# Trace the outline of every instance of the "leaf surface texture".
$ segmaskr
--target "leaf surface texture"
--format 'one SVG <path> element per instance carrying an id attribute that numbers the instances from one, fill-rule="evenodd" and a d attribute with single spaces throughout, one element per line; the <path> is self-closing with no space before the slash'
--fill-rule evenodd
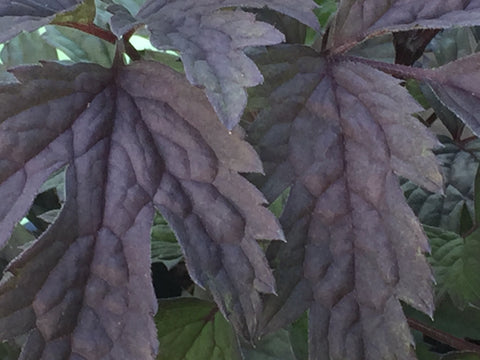
<path id="1" fill-rule="evenodd" d="M 252 0 L 241 1 L 235 0 L 222 1 L 216 0 L 179 0 L 171 1 L 151 0 L 146 2 L 136 17 L 140 21 L 146 24 L 151 33 L 152 44 L 158 48 L 174 49 L 180 52 L 187 77 L 192 84 L 204 87 L 207 95 L 221 121 L 231 130 L 238 122 L 247 102 L 245 88 L 260 84 L 263 78 L 256 66 L 243 52 L 244 47 L 276 44 L 284 41 L 284 35 L 267 23 L 256 21 L 254 14 L 238 9 L 224 9 L 238 6 L 260 8 L 266 6 L 295 18 L 314 28 L 318 28 L 318 22 L 312 11 L 316 4 L 310 0 L 304 0 L 293 2 L 286 0 L 276 0 L 272 1 Z"/>
<path id="2" fill-rule="evenodd" d="M 331 48 L 342 48 L 370 36 L 388 31 L 403 31 L 424 28 L 437 28 L 441 29 L 456 26 L 471 26 L 480 24 L 480 0 L 453 0 L 449 1 L 436 0 L 341 0 L 329 40 Z"/>
<path id="3" fill-rule="evenodd" d="M 262 171 L 257 154 L 237 133 L 230 134 L 219 122 L 201 90 L 194 88 L 178 73 L 161 64 L 150 62 L 138 62 L 130 66 L 117 65 L 110 70 L 94 64 L 63 65 L 52 63 L 16 68 L 13 72 L 20 83 L 0 87 L 0 195 L 3 199 L 0 209 L 0 243 L 4 245 L 16 222 L 24 216 L 38 190 L 50 174 L 66 165 L 66 201 L 56 222 L 28 249 L 9 266 L 0 289 L 0 336 L 6 339 L 29 333 L 22 359 L 62 359 L 68 356 L 92 359 L 154 359 L 157 346 L 156 333 L 152 318 L 157 308 L 150 277 L 150 233 L 155 207 L 163 214 L 174 230 L 183 248 L 190 274 L 198 284 L 209 288 L 222 311 L 246 338 L 252 332 L 261 308 L 260 292 L 274 292 L 274 280 L 263 253 L 255 239 L 279 239 L 283 236 L 276 218 L 265 208 L 263 195 L 237 172 Z"/>
<path id="4" fill-rule="evenodd" d="M 278 297 L 267 297 L 264 317 L 259 329 L 260 334 L 279 328 L 299 317 L 309 307 L 310 359 L 317 359 L 329 355 L 331 359 L 413 359 L 412 341 L 399 299 L 427 313 L 432 314 L 431 272 L 423 254 L 428 248 L 428 242 L 418 221 L 408 206 L 399 187 L 397 175 L 406 177 L 432 191 L 440 190 L 442 181 L 432 150 L 438 142 L 410 113 L 421 109 L 396 79 L 364 64 L 344 60 L 326 59 L 308 48 L 279 46 L 257 53 L 254 57 L 266 78 L 265 84 L 253 91 L 252 96 L 260 110 L 256 119 L 249 129 L 249 135 L 265 163 L 266 179 L 261 186 L 268 199 L 273 200 L 287 187 L 291 187 L 289 197 L 280 219 L 287 238 L 287 245 L 273 244 L 268 252 L 279 286 Z M 407 113 L 392 109 L 408 109 Z"/>

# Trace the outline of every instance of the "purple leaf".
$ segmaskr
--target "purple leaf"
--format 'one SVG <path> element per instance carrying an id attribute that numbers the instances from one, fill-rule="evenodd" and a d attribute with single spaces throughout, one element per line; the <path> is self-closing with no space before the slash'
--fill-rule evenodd
<path id="1" fill-rule="evenodd" d="M 275 330 L 296 319 L 309 307 L 310 355 L 312 359 L 323 358 L 328 353 L 331 359 L 362 359 L 413 358 L 412 340 L 399 299 L 429 314 L 433 311 L 430 269 L 422 253 L 428 250 L 428 243 L 420 224 L 406 203 L 396 175 L 405 176 L 432 191 L 441 190 L 441 177 L 431 150 L 438 142 L 410 113 L 421 109 L 396 79 L 364 64 L 325 58 L 308 48 L 279 46 L 254 56 L 266 78 L 265 84 L 253 93 L 253 99 L 262 99 L 257 119 L 248 133 L 266 163 L 267 179 L 262 188 L 269 199 L 274 199 L 286 186 L 291 186 L 290 195 L 280 219 L 287 237 L 287 244 L 273 244 L 268 254 L 275 269 L 279 297 L 266 297 L 265 315 L 259 327 L 259 335 Z"/>
<path id="2" fill-rule="evenodd" d="M 403 31 L 421 28 L 434 28 L 439 29 L 457 26 L 467 26 L 480 25 L 480 0 L 454 0 L 450 1 L 438 0 L 401 0 L 397 1 L 381 0 L 341 0 L 338 11 L 329 39 L 329 47 L 339 51 L 345 48 L 349 48 L 364 38 L 374 36 L 389 31 Z"/>
<path id="3" fill-rule="evenodd" d="M 12 38 L 16 35 L 23 31 L 29 32 L 49 23 L 56 15 L 73 9 L 83 2 L 83 0 L 19 0 L 15 1 L 9 0 L 0 0 L 0 44 Z"/>
<path id="4" fill-rule="evenodd" d="M 434 70 L 426 70 L 428 75 L 427 81 L 432 87 L 441 102 L 457 115 L 475 134 L 480 135 L 480 54 L 475 54 L 449 63 Z"/>
<path id="5" fill-rule="evenodd" d="M 237 172 L 261 171 L 261 164 L 255 151 L 235 133 L 231 134 L 216 120 L 215 114 L 201 91 L 191 86 L 182 75 L 158 63 L 138 62 L 128 67 L 119 65 L 109 70 L 93 64 L 61 65 L 53 63 L 19 68 L 12 71 L 21 83 L 0 87 L 0 194 L 3 200 L 0 206 L 0 241 L 4 244 L 16 222 L 25 214 L 42 183 L 52 172 L 66 165 L 66 202 L 56 222 L 28 249 L 9 265 L 0 289 L 0 338 L 7 339 L 29 333 L 23 352 L 26 359 L 46 358 L 54 360 L 68 357 L 95 359 L 154 359 L 157 346 L 156 333 L 152 318 L 157 308 L 150 276 L 150 231 L 154 207 L 158 208 L 173 227 L 183 248 L 190 273 L 197 283 L 210 289 L 220 308 L 246 338 L 252 333 L 261 307 L 260 292 L 274 292 L 274 280 L 263 253 L 255 239 L 281 239 L 283 235 L 276 219 L 263 205 L 265 201 L 261 193 Z"/>
<path id="6" fill-rule="evenodd" d="M 263 79 L 255 64 L 242 52 L 245 47 L 251 46 L 277 44 L 284 41 L 284 36 L 271 25 L 256 21 L 254 15 L 238 9 L 234 10 L 223 8 L 240 6 L 251 7 L 262 7 L 266 6 L 295 18 L 317 29 L 319 24 L 312 10 L 316 5 L 310 0 L 303 0 L 293 3 L 288 0 L 267 1 L 263 0 L 248 0 L 244 1 L 232 0 L 225 1 L 213 0 L 175 0 L 171 1 L 151 0 L 145 4 L 137 15 L 138 19 L 146 24 L 151 33 L 152 44 L 161 49 L 175 49 L 180 51 L 187 77 L 192 84 L 204 87 L 207 95 L 221 121 L 231 130 L 238 122 L 247 102 L 245 88 L 260 84 Z"/>

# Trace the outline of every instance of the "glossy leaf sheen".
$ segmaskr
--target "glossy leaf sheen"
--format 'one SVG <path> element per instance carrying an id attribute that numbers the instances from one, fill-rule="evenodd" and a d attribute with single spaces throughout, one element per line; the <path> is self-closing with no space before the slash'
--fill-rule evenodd
<path id="1" fill-rule="evenodd" d="M 83 2 L 82 0 L 19 0 L 15 1 L 9 0 L 0 0 L 0 44 L 12 38 L 16 35 L 23 31 L 32 31 L 48 23 L 53 20 L 56 14 L 62 13 L 73 9 Z"/>
<path id="2" fill-rule="evenodd" d="M 423 28 L 446 28 L 454 26 L 471 26 L 480 24 L 480 0 L 399 0 L 395 1 L 387 0 L 341 0 L 338 11 L 329 40 L 331 48 L 341 48 L 345 46 L 349 47 L 356 42 L 366 37 L 388 31 L 402 31 Z"/>
<path id="3" fill-rule="evenodd" d="M 231 134 L 220 124 L 202 92 L 188 84 L 182 75 L 158 63 L 138 62 L 131 66 L 118 66 L 111 70 L 92 64 L 63 65 L 52 63 L 14 69 L 20 84 L 0 87 L 0 244 L 4 245 L 15 223 L 23 217 L 41 185 L 51 173 L 66 165 L 66 202 L 56 222 L 25 252 L 10 265 L 0 290 L 0 337 L 6 339 L 29 333 L 22 359 L 63 359 L 67 354 L 80 359 L 154 359 L 157 345 L 156 334 L 152 319 L 156 306 L 150 275 L 150 230 L 155 206 L 159 209 L 175 231 L 183 248 L 190 273 L 196 282 L 209 288 L 221 308 L 239 331 L 249 337 L 261 307 L 259 292 L 272 292 L 274 280 L 265 258 L 255 239 L 283 238 L 276 219 L 263 205 L 264 199 L 260 192 L 236 172 L 262 171 L 259 159 L 251 147 L 235 134 Z"/>
<path id="4" fill-rule="evenodd" d="M 306 48 L 280 46 L 254 56 L 266 78 L 265 84 L 252 94 L 262 109 L 248 133 L 265 163 L 268 179 L 261 187 L 269 199 L 274 199 L 286 186 L 291 186 L 290 195 L 281 218 L 288 244 L 270 247 L 268 254 L 275 268 L 279 297 L 267 297 L 263 322 L 258 329 L 260 334 L 277 329 L 297 318 L 306 308 L 310 308 L 310 359 L 317 359 L 329 354 L 330 359 L 414 359 L 410 334 L 399 301 L 403 301 L 427 313 L 432 314 L 431 272 L 422 253 L 428 250 L 427 240 L 418 221 L 406 203 L 398 183 L 397 174 L 407 177 L 432 191 L 441 189 L 441 178 L 431 149 L 438 144 L 436 140 L 410 113 L 420 108 L 396 79 L 360 63 L 328 60 Z M 397 109 L 408 109 L 406 114 Z"/>
<path id="5" fill-rule="evenodd" d="M 244 48 L 250 46 L 276 44 L 284 41 L 284 36 L 271 25 L 255 20 L 255 15 L 241 10 L 227 10 L 223 8 L 240 6 L 260 8 L 266 6 L 295 18 L 317 29 L 318 23 L 312 9 L 316 6 L 312 0 L 295 1 L 285 0 L 266 1 L 262 0 L 230 0 L 226 1 L 214 0 L 176 0 L 172 1 L 152 0 L 146 2 L 138 14 L 136 19 L 146 24 L 151 33 L 152 44 L 158 48 L 173 49 L 180 51 L 186 74 L 191 83 L 204 87 L 207 95 L 221 121 L 231 130 L 238 122 L 247 102 L 245 88 L 260 84 L 263 78 L 256 66 L 243 52 Z M 123 24 L 124 18 L 117 22 Z"/>

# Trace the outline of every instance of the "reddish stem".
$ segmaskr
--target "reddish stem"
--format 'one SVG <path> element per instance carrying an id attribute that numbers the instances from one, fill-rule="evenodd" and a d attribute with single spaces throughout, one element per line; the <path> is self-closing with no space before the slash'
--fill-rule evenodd
<path id="1" fill-rule="evenodd" d="M 436 73 L 430 69 L 419 68 L 415 67 L 398 64 L 392 64 L 370 59 L 353 56 L 340 55 L 335 57 L 335 59 L 344 60 L 366 64 L 391 75 L 401 79 L 408 79 L 412 78 L 423 81 L 431 81 L 436 80 L 438 81 Z"/>
<path id="2" fill-rule="evenodd" d="M 474 352 L 480 354 L 480 346 L 442 331 L 429 326 L 409 317 L 408 319 L 408 323 L 411 328 L 419 331 L 425 335 L 440 342 L 460 351 L 467 351 Z"/>
<path id="3" fill-rule="evenodd" d="M 58 25 L 73 28 L 95 36 L 108 42 L 115 44 L 117 40 L 117 38 L 113 33 L 98 26 L 94 24 L 86 24 L 71 22 L 59 22 L 57 23 L 53 23 L 54 25 Z"/>

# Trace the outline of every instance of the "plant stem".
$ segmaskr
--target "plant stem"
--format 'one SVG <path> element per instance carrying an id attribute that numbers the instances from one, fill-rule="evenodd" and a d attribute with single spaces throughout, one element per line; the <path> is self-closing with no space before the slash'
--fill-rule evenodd
<path id="1" fill-rule="evenodd" d="M 450 346 L 460 351 L 467 351 L 474 352 L 480 354 L 480 346 L 442 331 L 429 326 L 414 319 L 408 318 L 408 323 L 411 328 L 419 331 L 425 335 L 442 343 Z"/>
<path id="2" fill-rule="evenodd" d="M 130 40 L 131 36 L 135 33 L 136 29 L 137 28 L 134 28 L 129 31 L 122 36 L 124 44 L 125 52 L 130 58 L 132 61 L 136 61 L 141 60 L 141 56 L 139 52 L 137 50 L 130 42 Z"/>
<path id="3" fill-rule="evenodd" d="M 98 26 L 94 24 L 86 24 L 71 22 L 61 22 L 57 23 L 55 22 L 52 24 L 56 25 L 68 27 L 76 29 L 95 36 L 106 41 L 110 43 L 115 44 L 117 40 L 117 38 L 113 33 Z"/>

